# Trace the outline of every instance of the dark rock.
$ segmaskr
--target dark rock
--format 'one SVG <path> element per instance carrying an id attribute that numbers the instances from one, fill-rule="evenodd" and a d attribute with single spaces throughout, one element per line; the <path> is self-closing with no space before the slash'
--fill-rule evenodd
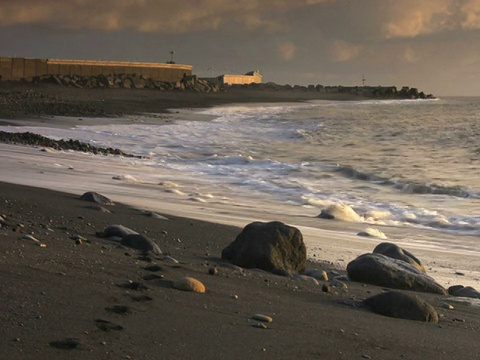
<path id="1" fill-rule="evenodd" d="M 97 232 L 96 236 L 103 237 L 117 237 L 122 239 L 128 235 L 137 235 L 139 234 L 135 231 L 122 225 L 110 225 L 102 232 Z"/>
<path id="2" fill-rule="evenodd" d="M 448 294 L 451 295 L 452 295 L 457 291 L 464 288 L 464 286 L 462 285 L 453 285 L 455 286 L 450 286 L 448 289 Z"/>
<path id="3" fill-rule="evenodd" d="M 94 202 L 101 205 L 114 205 L 114 203 L 108 198 L 102 195 L 95 192 L 86 192 L 81 196 L 81 200 L 92 202 Z"/>
<path id="4" fill-rule="evenodd" d="M 364 303 L 372 309 L 376 313 L 386 316 L 397 318 L 420 321 L 438 323 L 439 319 L 438 315 L 435 309 L 429 304 L 415 296 L 409 295 L 395 291 L 389 291 L 384 293 L 373 296 L 364 300 Z"/>
<path id="5" fill-rule="evenodd" d="M 421 263 L 420 260 L 408 251 L 403 249 L 395 244 L 386 242 L 378 244 L 372 252 L 384 255 L 388 257 L 404 261 L 408 263 L 424 273 L 426 272 L 424 267 Z"/>
<path id="6" fill-rule="evenodd" d="M 280 222 L 271 222 L 267 223 L 257 222 L 253 222 L 245 227 L 232 243 L 222 250 L 222 259 L 227 260 L 236 265 L 246 268 L 257 268 L 269 271 L 276 269 L 284 269 L 293 273 L 297 273 L 305 270 L 306 260 L 306 249 L 301 232 L 297 228 L 289 226 Z"/>
<path id="7" fill-rule="evenodd" d="M 128 234 L 121 239 L 121 245 L 125 246 L 144 252 L 152 252 L 156 254 L 162 254 L 162 252 L 158 245 L 152 240 L 142 235 L 138 234 Z"/>
<path id="8" fill-rule="evenodd" d="M 351 280 L 389 288 L 435 293 L 445 295 L 447 291 L 433 279 L 408 263 L 401 260 L 394 259 L 381 254 L 376 253 L 374 254 L 365 254 L 358 257 L 347 265 L 347 269 L 348 275 Z"/>
<path id="9" fill-rule="evenodd" d="M 478 291 L 474 288 L 470 286 L 465 287 L 460 285 L 456 285 L 458 286 L 453 286 L 448 289 L 448 293 L 453 296 L 458 297 L 476 298 L 480 299 L 480 292 Z"/>

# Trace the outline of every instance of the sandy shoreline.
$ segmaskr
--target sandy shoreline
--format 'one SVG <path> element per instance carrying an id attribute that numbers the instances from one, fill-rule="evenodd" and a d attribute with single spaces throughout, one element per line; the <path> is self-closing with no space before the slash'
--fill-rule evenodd
<path id="1" fill-rule="evenodd" d="M 43 152 L 38 148 L 1 144 L 2 159 L 0 163 L 0 213 L 24 226 L 15 231 L 1 227 L 0 270 L 3 281 L 0 286 L 0 301 L 6 309 L 0 316 L 0 358 L 29 359 L 98 358 L 165 359 L 222 358 L 343 359 L 360 358 L 383 359 L 466 358 L 480 352 L 477 336 L 480 325 L 480 309 L 439 295 L 416 294 L 433 305 L 442 318 L 438 325 L 384 317 L 357 306 L 356 302 L 383 291 L 380 287 L 349 282 L 348 289 L 326 294 L 319 287 L 255 270 L 240 271 L 220 266 L 220 251 L 233 240 L 243 226 L 254 220 L 276 220 L 295 225 L 302 231 L 311 259 L 319 261 L 308 266 L 345 273 L 346 264 L 362 253 L 370 252 L 381 240 L 356 236 L 368 225 L 315 219 L 316 210 L 305 209 L 303 215 L 282 210 L 266 214 L 247 206 L 227 207 L 218 204 L 193 202 L 191 198 L 181 198 L 152 184 L 129 184 L 113 181 L 112 176 L 128 172 L 128 163 L 111 162 L 107 156 L 90 159 L 92 155 L 67 152 Z M 422 245 L 422 239 L 432 240 L 440 235 L 427 230 L 381 227 L 391 240 L 409 249 L 423 261 L 429 274 L 445 287 L 456 284 L 471 285 L 478 288 L 480 269 L 476 264 L 477 254 L 470 254 L 456 247 L 455 236 L 441 235 L 450 247 L 445 249 Z M 175 265 L 162 257 L 153 257 L 146 261 L 133 251 L 98 238 L 95 233 L 112 224 L 121 224 L 147 234 L 157 241 L 163 252 L 179 260 Z M 106 121 L 135 122 L 135 109 L 153 113 L 160 109 L 152 98 L 143 105 L 131 107 L 129 117 L 97 118 L 70 118 L 13 117 L 4 121 L 27 125 L 70 126 L 80 121 L 84 125 Z M 202 97 L 182 103 L 162 102 L 163 112 L 152 116 L 154 123 L 191 118 L 191 110 Z M 102 213 L 92 209 L 78 197 L 85 191 L 99 191 L 117 203 L 110 213 Z M 190 294 L 171 289 L 169 282 L 186 275 L 197 278 L 207 285 L 207 294 Z M 249 318 L 255 313 L 263 313 L 275 319 L 267 329 L 254 328 Z M 53 348 L 48 343 L 66 338 L 78 338 L 80 345 L 74 351 Z M 32 234 L 47 246 L 43 248 L 22 238 L 23 234 Z M 162 269 L 155 280 L 145 266 L 157 263 Z M 171 220 L 151 219 L 142 210 L 157 211 Z M 123 328 L 102 330 L 97 320 L 108 321 Z M 145 284 L 144 291 L 125 288 L 129 281 Z M 122 315 L 108 310 L 117 305 L 126 306 L 130 311 Z M 219 276 L 208 275 L 208 267 L 219 265 Z M 88 240 L 79 245 L 71 238 L 78 234 Z M 455 310 L 445 310 L 445 302 L 454 303 Z M 164 112 L 171 108 L 183 108 L 177 112 Z M 207 99 L 202 106 L 214 106 Z M 99 96 L 89 92 L 88 98 Z M 117 99 L 107 106 L 115 106 Z"/>

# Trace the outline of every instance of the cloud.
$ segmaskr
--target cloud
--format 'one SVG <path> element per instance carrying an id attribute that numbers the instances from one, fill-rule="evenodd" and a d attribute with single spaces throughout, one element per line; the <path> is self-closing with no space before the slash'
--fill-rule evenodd
<path id="1" fill-rule="evenodd" d="M 278 48 L 278 51 L 280 56 L 282 60 L 288 61 L 292 60 L 295 56 L 297 48 L 296 47 L 294 43 L 290 42 L 283 42 L 285 43 L 280 44 Z"/>
<path id="2" fill-rule="evenodd" d="M 333 42 L 332 46 L 330 48 L 330 57 L 332 61 L 339 62 L 345 62 L 351 60 L 357 56 L 362 51 L 363 47 L 362 45 L 353 44 L 342 40 L 338 40 Z"/>
<path id="3" fill-rule="evenodd" d="M 464 29 L 480 29 L 480 0 L 467 0 L 461 8 L 461 12 L 462 12 L 464 16 L 463 20 L 461 24 Z"/>
<path id="4" fill-rule="evenodd" d="M 389 0 L 386 9 L 386 22 L 382 25 L 382 30 L 385 38 L 406 37 L 415 37 L 419 35 L 429 34 L 453 28 L 454 26 L 454 13 L 456 0 L 423 0 L 420 2 L 416 0 L 411 0 L 393 1 Z"/>
<path id="5" fill-rule="evenodd" d="M 335 0 L 253 0 L 231 1 L 204 0 L 70 0 L 2 0 L 0 4 L 0 26 L 5 26 L 23 24 L 42 24 L 57 28 L 94 29 L 108 31 L 131 29 L 141 32 L 174 33 L 186 33 L 191 31 L 216 30 L 234 23 L 250 30 L 261 28 L 271 31 L 278 31 L 288 26 L 275 20 L 275 14 L 284 13 L 291 9 L 331 2 Z"/>

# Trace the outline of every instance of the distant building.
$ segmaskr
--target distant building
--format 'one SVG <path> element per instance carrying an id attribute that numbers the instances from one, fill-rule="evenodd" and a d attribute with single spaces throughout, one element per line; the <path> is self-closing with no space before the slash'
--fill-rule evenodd
<path id="1" fill-rule="evenodd" d="M 254 71 L 251 71 L 243 75 L 237 75 L 227 74 L 216 77 L 217 81 L 221 84 L 230 85 L 247 84 L 256 83 L 261 83 L 262 81 L 262 76 L 259 72 L 258 70 Z"/>

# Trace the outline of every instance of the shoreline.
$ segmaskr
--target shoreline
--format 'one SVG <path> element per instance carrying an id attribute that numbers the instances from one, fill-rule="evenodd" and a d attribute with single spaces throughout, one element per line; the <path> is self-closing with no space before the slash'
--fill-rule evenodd
<path id="1" fill-rule="evenodd" d="M 132 169 L 129 161 L 123 162 L 112 162 L 109 156 L 99 156 L 87 153 L 56 151 L 43 151 L 39 148 L 19 145 L 0 144 L 0 150 L 4 154 L 8 154 L 0 164 L 0 181 L 22 185 L 61 191 L 72 194 L 80 192 L 96 191 L 130 206 L 203 221 L 213 221 L 219 224 L 240 227 L 254 221 L 280 221 L 299 228 L 304 234 L 310 259 L 321 259 L 343 268 L 352 260 L 364 253 L 371 252 L 375 246 L 384 240 L 371 237 L 363 237 L 356 235 L 372 225 L 368 223 L 324 220 L 317 218 L 318 209 L 283 207 L 279 209 L 264 203 L 270 210 L 269 212 L 256 208 L 255 204 L 240 199 L 236 205 L 223 204 L 216 201 L 197 201 L 193 183 L 183 183 L 180 188 L 183 194 L 178 194 L 168 187 L 164 187 L 158 183 L 163 178 L 168 183 L 174 174 L 162 174 L 157 182 L 146 182 L 134 183 L 114 179 L 121 174 L 147 174 L 152 170 L 141 165 L 137 165 Z M 480 271 L 474 259 L 479 255 L 457 248 L 457 234 L 426 229 L 374 225 L 387 235 L 389 240 L 417 254 L 434 278 L 445 287 L 462 283 L 462 285 L 477 287 L 480 280 Z M 463 235 L 462 241 L 476 242 L 478 237 Z M 78 178 L 83 181 L 78 184 Z"/>

